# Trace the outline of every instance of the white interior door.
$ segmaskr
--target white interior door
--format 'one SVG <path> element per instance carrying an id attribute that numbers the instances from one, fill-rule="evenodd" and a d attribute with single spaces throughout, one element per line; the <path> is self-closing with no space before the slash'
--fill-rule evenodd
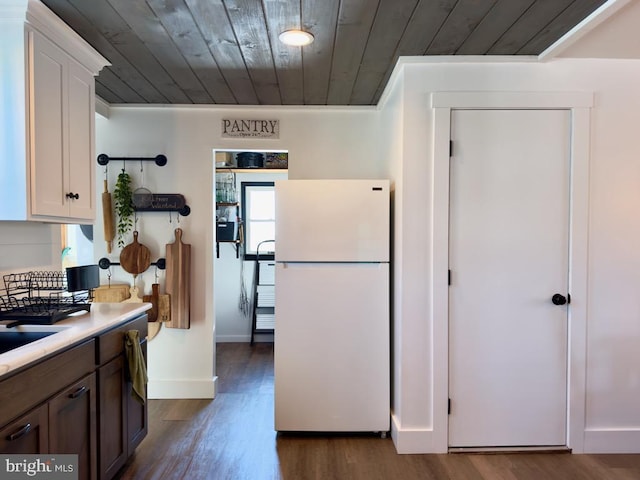
<path id="1" fill-rule="evenodd" d="M 453 110 L 452 117 L 453 156 L 450 165 L 450 257 L 451 283 L 449 293 L 449 388 L 451 407 L 449 418 L 449 447 L 549 446 L 566 444 L 567 341 L 567 305 L 556 305 L 551 301 L 554 294 L 568 295 L 570 135 L 570 112 L 565 110 Z"/>

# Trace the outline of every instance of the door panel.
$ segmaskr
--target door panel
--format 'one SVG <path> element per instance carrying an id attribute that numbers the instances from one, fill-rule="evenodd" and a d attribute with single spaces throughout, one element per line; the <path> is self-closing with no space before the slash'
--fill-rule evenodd
<path id="1" fill-rule="evenodd" d="M 389 258 L 390 204 L 389 180 L 366 180 L 356 179 L 314 180 L 281 180 L 275 182 L 276 218 L 276 261 L 293 262 L 387 262 Z"/>
<path id="2" fill-rule="evenodd" d="M 569 157 L 570 113 L 563 110 L 457 110 L 452 112 L 452 138 L 454 147 L 450 175 L 450 266 L 452 278 L 449 294 L 451 414 L 449 418 L 449 445 L 453 447 L 564 445 L 566 441 L 567 306 L 555 306 L 550 300 L 554 293 L 568 293 Z"/>
<path id="3" fill-rule="evenodd" d="M 274 374 L 275 398 L 275 429 L 281 431 L 388 431 L 390 411 L 389 308 L 389 264 L 355 264 L 335 263 L 313 264 L 277 262 L 276 267 L 276 313 Z"/>

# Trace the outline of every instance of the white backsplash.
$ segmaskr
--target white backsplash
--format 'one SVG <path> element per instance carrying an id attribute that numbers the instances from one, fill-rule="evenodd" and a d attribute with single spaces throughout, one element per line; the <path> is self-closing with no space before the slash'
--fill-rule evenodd
<path id="1" fill-rule="evenodd" d="M 61 225 L 30 222 L 0 222 L 0 276 L 5 274 L 35 270 L 61 270 Z"/>

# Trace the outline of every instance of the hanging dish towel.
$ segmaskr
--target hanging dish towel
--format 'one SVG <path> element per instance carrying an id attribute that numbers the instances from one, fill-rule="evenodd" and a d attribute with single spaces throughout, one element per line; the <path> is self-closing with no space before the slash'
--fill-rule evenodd
<path id="1" fill-rule="evenodd" d="M 138 330 L 128 330 L 125 336 L 125 351 L 128 363 L 129 373 L 132 383 L 132 397 L 142 404 L 146 402 L 146 391 L 145 387 L 148 380 L 146 370 L 145 361 L 140 344 Z"/>

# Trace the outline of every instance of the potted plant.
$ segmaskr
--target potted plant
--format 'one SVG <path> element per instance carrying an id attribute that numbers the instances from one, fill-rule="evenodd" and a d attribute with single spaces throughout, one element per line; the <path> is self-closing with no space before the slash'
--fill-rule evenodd
<path id="1" fill-rule="evenodd" d="M 131 177 L 123 168 L 117 179 L 114 191 L 115 205 L 115 209 L 117 216 L 117 224 L 118 246 L 122 248 L 125 244 L 125 237 L 128 232 L 132 230 L 133 226 L 133 218 L 134 213 L 133 196 L 131 186 Z"/>

